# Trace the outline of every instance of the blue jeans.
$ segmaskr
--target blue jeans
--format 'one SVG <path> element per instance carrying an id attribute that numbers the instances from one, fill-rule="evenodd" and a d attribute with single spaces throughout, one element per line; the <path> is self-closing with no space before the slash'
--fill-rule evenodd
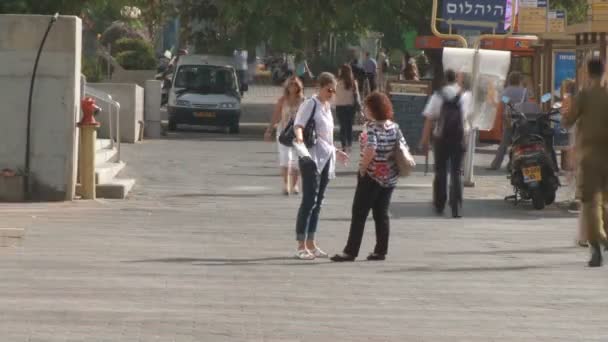
<path id="1" fill-rule="evenodd" d="M 302 181 L 302 201 L 298 213 L 296 227 L 296 237 L 297 241 L 314 240 L 317 228 L 321 209 L 326 189 L 329 182 L 329 170 L 331 161 L 328 161 L 320 175 L 315 162 L 309 158 L 301 158 L 299 164 Z"/>

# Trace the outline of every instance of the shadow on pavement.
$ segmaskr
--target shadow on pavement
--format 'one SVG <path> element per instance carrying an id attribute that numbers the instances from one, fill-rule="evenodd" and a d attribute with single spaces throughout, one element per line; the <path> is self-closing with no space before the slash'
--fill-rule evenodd
<path id="1" fill-rule="evenodd" d="M 470 272 L 495 272 L 516 271 L 520 271 L 538 269 L 543 269 L 550 268 L 553 266 L 547 265 L 524 265 L 520 266 L 506 266 L 484 267 L 457 267 L 451 268 L 429 267 L 417 267 L 403 268 L 390 270 L 380 271 L 383 273 L 408 273 L 410 272 L 415 273 L 447 273 Z"/>
<path id="2" fill-rule="evenodd" d="M 329 263 L 323 263 L 297 260 L 293 257 L 268 257 L 266 258 L 253 258 L 249 259 L 245 258 L 172 258 L 150 259 L 127 261 L 123 261 L 123 263 L 173 263 L 177 264 L 182 263 L 187 263 L 198 266 L 261 266 L 309 266 L 327 264 Z M 272 262 L 274 261 L 287 261 L 282 263 Z"/>
<path id="3" fill-rule="evenodd" d="M 507 172 L 505 168 L 497 170 L 489 170 L 489 165 L 485 166 L 476 165 L 474 168 L 474 175 L 482 177 L 489 176 L 503 176 L 505 184 L 508 185 L 510 184 L 510 180 L 507 177 Z M 414 172 L 420 173 L 424 173 L 425 169 L 425 164 L 421 163 L 417 164 Z M 428 169 L 428 175 L 434 175 L 434 164 L 429 162 Z"/>
<path id="4" fill-rule="evenodd" d="M 434 252 L 435 254 L 448 255 L 497 255 L 520 254 L 559 254 L 577 249 L 581 249 L 581 247 L 571 246 L 559 246 L 557 247 L 550 247 L 540 248 L 512 250 L 501 250 L 475 251 L 462 251 Z"/>
<path id="5" fill-rule="evenodd" d="M 184 193 L 186 194 L 181 194 L 166 196 L 166 198 L 250 198 L 273 197 L 277 197 L 277 194 L 256 194 L 252 193 L 244 194 L 235 194 L 201 193 Z"/>
<path id="6" fill-rule="evenodd" d="M 251 177 L 270 178 L 277 178 L 277 179 L 281 176 L 278 174 L 261 174 L 243 173 L 221 173 L 222 176 L 234 176 Z"/>
<path id="7" fill-rule="evenodd" d="M 242 129 L 240 134 L 229 134 L 219 131 L 211 129 L 191 129 L 187 130 L 182 130 L 174 132 L 168 132 L 166 136 L 163 136 L 161 140 L 174 140 L 203 141 L 226 142 L 240 142 L 261 141 L 263 140 L 263 136 L 247 129 Z"/>
<path id="8" fill-rule="evenodd" d="M 515 206 L 510 202 L 505 201 L 502 199 L 464 199 L 463 212 L 464 219 L 471 218 L 492 218 L 503 219 L 526 220 L 538 220 L 550 218 L 573 218 L 577 215 L 566 212 L 554 205 L 548 207 L 543 210 L 539 211 L 533 209 L 530 203 L 525 203 Z M 393 202 L 390 210 L 393 219 L 418 218 L 442 218 L 434 213 L 431 203 L 419 202 Z M 443 217 L 448 218 L 450 210 L 447 206 Z"/>

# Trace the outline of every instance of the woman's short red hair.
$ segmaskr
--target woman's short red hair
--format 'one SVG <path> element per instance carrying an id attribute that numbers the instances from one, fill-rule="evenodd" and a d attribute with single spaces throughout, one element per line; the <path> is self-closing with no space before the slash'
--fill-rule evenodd
<path id="1" fill-rule="evenodd" d="M 393 106 L 389 98 L 383 93 L 378 92 L 374 92 L 367 96 L 364 102 L 366 106 L 370 112 L 370 116 L 374 119 L 380 121 L 388 120 L 392 120 L 394 116 Z"/>

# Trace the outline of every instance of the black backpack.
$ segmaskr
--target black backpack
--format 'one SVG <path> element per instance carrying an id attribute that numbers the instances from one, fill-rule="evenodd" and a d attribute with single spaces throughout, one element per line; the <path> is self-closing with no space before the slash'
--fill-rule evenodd
<path id="1" fill-rule="evenodd" d="M 448 99 L 443 95 L 443 102 L 438 123 L 439 127 L 439 134 L 438 139 L 442 142 L 448 144 L 459 144 L 464 142 L 464 122 L 462 109 L 460 104 L 461 94 L 451 99 Z"/>

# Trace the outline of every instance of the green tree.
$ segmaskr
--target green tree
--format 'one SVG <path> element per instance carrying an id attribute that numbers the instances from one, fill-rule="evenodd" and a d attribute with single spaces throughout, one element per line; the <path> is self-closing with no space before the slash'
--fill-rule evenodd
<path id="1" fill-rule="evenodd" d="M 102 2 L 102 0 L 3 0 L 0 3 L 0 13 L 22 13 L 45 14 L 53 14 L 57 12 L 70 15 L 80 15 L 85 7 L 93 3 Z"/>
<path id="2" fill-rule="evenodd" d="M 586 1 L 578 0 L 551 0 L 550 3 L 552 8 L 557 9 L 562 9 L 567 11 L 568 17 L 568 23 L 573 24 L 583 22 L 586 20 L 587 5 Z"/>

